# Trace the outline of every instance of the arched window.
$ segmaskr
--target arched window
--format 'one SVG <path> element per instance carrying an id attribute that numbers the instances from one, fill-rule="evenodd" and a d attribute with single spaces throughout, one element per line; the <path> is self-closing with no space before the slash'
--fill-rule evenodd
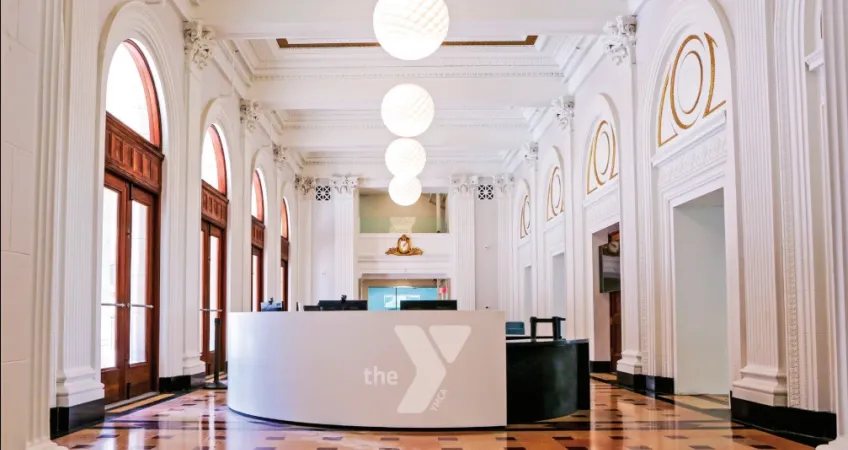
<path id="1" fill-rule="evenodd" d="M 101 380 L 105 388 L 105 403 L 112 403 L 156 390 L 157 385 L 155 337 L 158 333 L 157 312 L 159 295 L 156 290 L 159 268 L 159 208 L 158 199 L 161 187 L 163 153 L 161 147 L 159 105 L 152 67 L 139 43 L 129 40 L 120 44 L 112 55 L 106 85 L 105 168 L 103 192 L 101 250 Z"/>
<path id="2" fill-rule="evenodd" d="M 223 194 L 227 194 L 226 161 L 224 151 L 224 146 L 220 135 L 216 127 L 212 125 L 207 130 L 205 134 L 202 149 L 202 163 L 201 174 L 202 180 L 218 191 Z"/>
<path id="3" fill-rule="evenodd" d="M 290 248 L 289 243 L 289 217 L 287 201 L 284 198 L 281 207 L 281 292 L 283 307 L 284 310 L 288 310 L 288 273 Z"/>
<path id="4" fill-rule="evenodd" d="M 257 311 L 261 310 L 261 304 L 263 300 L 264 266 L 264 237 L 265 233 L 264 216 L 264 191 L 261 173 L 258 170 L 253 173 L 252 183 L 253 185 L 251 203 L 252 224 L 251 231 L 251 248 L 252 252 L 251 263 L 251 295 L 253 308 Z"/>
<path id="5" fill-rule="evenodd" d="M 224 140 L 216 127 L 212 125 L 206 131 L 202 145 L 201 168 L 202 187 L 201 208 L 201 256 L 200 325 L 201 358 L 206 364 L 206 373 L 211 373 L 214 369 L 215 354 L 219 351 L 224 353 L 226 348 L 216 349 L 215 323 L 216 317 L 221 319 L 221 342 L 226 343 L 226 291 L 227 282 L 226 275 L 226 233 L 228 222 L 227 173 Z"/>
<path id="6" fill-rule="evenodd" d="M 139 46 L 135 41 L 127 40 L 117 47 L 111 62 L 107 82 L 106 111 L 126 126 L 148 141 L 155 145 L 160 145 L 160 123 L 159 110 L 156 90 L 149 64 Z"/>

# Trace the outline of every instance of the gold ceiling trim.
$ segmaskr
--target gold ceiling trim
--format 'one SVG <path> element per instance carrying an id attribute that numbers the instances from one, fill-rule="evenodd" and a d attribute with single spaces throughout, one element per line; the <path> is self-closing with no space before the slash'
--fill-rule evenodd
<path id="1" fill-rule="evenodd" d="M 318 48 L 352 48 L 379 47 L 379 43 L 372 42 L 328 43 L 330 42 L 306 43 L 294 44 L 289 42 L 286 38 L 278 38 L 276 41 L 279 48 L 284 49 L 307 48 L 317 49 Z M 534 46 L 538 38 L 538 35 L 529 35 L 523 40 L 484 41 L 447 41 L 442 44 L 444 46 Z"/>

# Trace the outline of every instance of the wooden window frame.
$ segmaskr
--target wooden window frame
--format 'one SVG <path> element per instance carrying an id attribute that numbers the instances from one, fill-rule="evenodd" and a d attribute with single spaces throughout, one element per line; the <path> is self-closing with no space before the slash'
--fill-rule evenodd
<path id="1" fill-rule="evenodd" d="M 258 171 L 254 171 L 252 182 L 256 200 L 257 206 L 257 213 L 255 217 L 260 221 L 264 221 L 264 199 L 261 179 L 260 179 Z"/>
<path id="2" fill-rule="evenodd" d="M 206 133 L 209 135 L 215 155 L 216 161 L 218 180 L 218 186 L 217 191 L 226 196 L 228 187 L 227 184 L 226 161 L 224 151 L 223 141 L 215 125 L 210 125 L 207 129 Z"/>

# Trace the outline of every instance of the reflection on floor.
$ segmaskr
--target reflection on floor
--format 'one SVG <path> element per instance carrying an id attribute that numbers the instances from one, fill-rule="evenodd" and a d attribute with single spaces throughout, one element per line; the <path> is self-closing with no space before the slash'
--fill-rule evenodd
<path id="1" fill-rule="evenodd" d="M 675 402 L 684 405 L 703 410 L 729 410 L 730 406 L 728 400 L 728 396 L 708 395 L 665 395 L 661 397 Z"/>
<path id="2" fill-rule="evenodd" d="M 804 449 L 811 448 L 666 401 L 646 397 L 593 379 L 593 409 L 543 423 L 511 426 L 502 431 L 470 432 L 408 432 L 332 430 L 267 422 L 238 415 L 226 408 L 226 391 L 197 391 L 136 410 L 119 417 L 110 417 L 104 424 L 60 438 L 57 443 L 72 449 L 133 449 L 194 450 L 223 449 L 246 450 L 322 450 L 365 449 L 394 450 L 406 449 L 437 450 L 557 450 L 614 449 L 648 450 L 657 449 Z"/>

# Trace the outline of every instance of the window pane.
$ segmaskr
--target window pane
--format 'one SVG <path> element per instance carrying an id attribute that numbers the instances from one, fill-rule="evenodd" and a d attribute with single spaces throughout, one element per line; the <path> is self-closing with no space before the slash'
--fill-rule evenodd
<path id="1" fill-rule="evenodd" d="M 211 133 L 213 132 L 210 128 L 205 134 L 202 149 L 202 180 L 206 182 L 216 189 L 220 191 L 219 179 L 216 150 L 214 146 Z"/>
<path id="2" fill-rule="evenodd" d="M 117 246 L 118 226 L 118 209 L 119 193 L 104 187 L 103 196 L 102 238 L 101 293 L 101 303 L 112 304 L 117 303 L 117 266 L 118 250 Z M 101 306 L 101 368 L 108 368 L 115 367 L 116 363 L 117 315 L 115 306 Z"/>
<path id="3" fill-rule="evenodd" d="M 133 201 L 131 214 L 132 219 L 131 234 L 130 298 L 130 329 L 130 364 L 146 362 L 147 326 L 148 309 L 137 305 L 148 305 L 148 228 L 149 206 Z"/>
<path id="4" fill-rule="evenodd" d="M 107 111 L 146 139 L 151 140 L 150 127 L 146 96 L 144 86 L 139 69 L 134 60 L 128 44 L 123 44 L 118 46 L 113 56 L 109 70 L 107 84 L 106 107 Z"/>
<path id="5" fill-rule="evenodd" d="M 209 351 L 215 351 L 215 328 L 214 323 L 218 313 L 213 311 L 218 309 L 219 273 L 218 275 L 219 263 L 219 239 L 214 236 L 210 236 L 210 243 L 209 282 L 209 308 L 211 311 L 209 317 Z"/>
<path id="6" fill-rule="evenodd" d="M 258 218 L 258 203 L 255 186 L 254 189 L 251 189 L 251 215 Z"/>

